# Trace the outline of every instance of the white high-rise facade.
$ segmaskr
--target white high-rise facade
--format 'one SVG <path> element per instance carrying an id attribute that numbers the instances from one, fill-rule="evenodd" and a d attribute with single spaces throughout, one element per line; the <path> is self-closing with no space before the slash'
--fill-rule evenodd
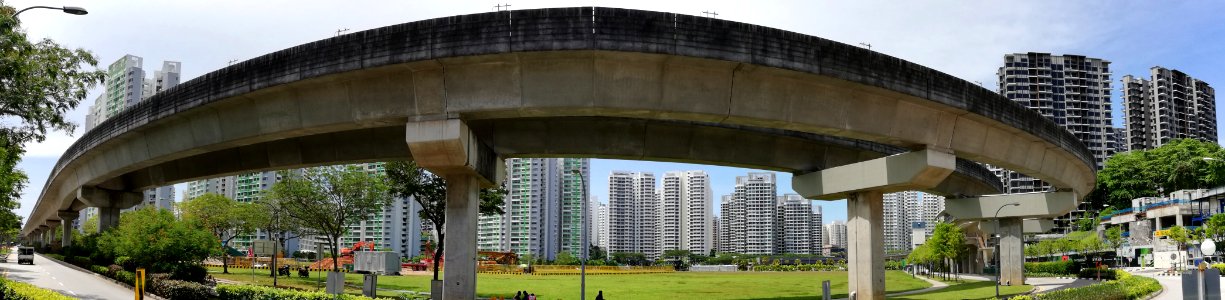
<path id="1" fill-rule="evenodd" d="M 1150 79 L 1144 79 L 1129 75 L 1123 77 L 1122 82 L 1124 123 L 1126 127 L 1125 143 L 1128 150 L 1144 150 L 1156 148 L 1174 139 L 1188 138 L 1213 142 L 1217 141 L 1217 129 L 1214 89 L 1207 83 L 1179 71 L 1156 66 L 1150 69 Z"/>
<path id="2" fill-rule="evenodd" d="M 776 240 L 779 246 L 775 253 L 806 254 L 814 253 L 813 247 L 814 239 L 812 201 L 795 194 L 788 194 L 777 197 L 777 209 Z"/>
<path id="3" fill-rule="evenodd" d="M 814 210 L 812 211 L 810 221 L 810 253 L 815 254 L 824 254 L 825 239 L 822 206 L 813 205 Z"/>
<path id="4" fill-rule="evenodd" d="M 723 234 L 726 239 L 723 251 L 747 254 L 776 254 L 778 244 L 776 239 L 777 227 L 777 198 L 775 173 L 762 172 L 749 174 L 737 177 L 733 195 L 723 197 L 721 205 L 721 215 L 725 230 Z"/>
<path id="5" fill-rule="evenodd" d="M 934 230 L 936 223 L 938 223 L 937 216 L 944 211 L 945 205 L 945 201 L 944 197 L 927 193 L 923 193 L 920 212 L 921 214 L 919 222 L 923 222 L 926 228 L 925 233 L 927 235 L 931 235 Z"/>
<path id="6" fill-rule="evenodd" d="M 918 222 L 921 215 L 921 206 L 922 198 L 925 193 L 914 191 L 902 191 L 904 192 L 889 193 L 884 195 L 883 199 L 884 221 L 883 225 L 884 233 L 884 246 L 886 250 L 892 250 L 901 251 L 910 250 L 911 244 L 911 230 L 914 222 Z"/>
<path id="7" fill-rule="evenodd" d="M 596 229 L 595 227 L 595 235 L 594 244 L 600 247 L 603 251 L 607 253 L 609 248 L 609 226 L 610 222 L 609 217 L 609 207 L 607 204 L 599 202 L 596 197 L 592 197 L 594 204 L 596 207 L 593 211 Z"/>
<path id="8" fill-rule="evenodd" d="M 514 158 L 506 160 L 507 178 L 505 184 L 508 192 L 504 201 L 504 216 L 481 216 L 478 225 L 478 248 L 487 251 L 510 251 L 522 255 L 528 255 L 553 260 L 560 251 L 569 252 L 574 258 L 581 255 L 583 232 L 592 228 L 582 226 L 583 213 L 590 209 L 586 179 L 589 175 L 589 159 L 555 158 Z"/>
<path id="9" fill-rule="evenodd" d="M 714 232 L 713 195 L 710 185 L 708 174 L 703 171 L 674 171 L 665 173 L 662 179 L 662 187 L 660 191 L 659 215 L 657 219 L 657 236 L 659 243 L 659 251 L 678 250 L 688 250 L 694 253 L 708 254 L 714 245 Z"/>
<path id="10" fill-rule="evenodd" d="M 658 199 L 655 195 L 655 178 L 653 173 L 645 172 L 636 172 L 614 171 L 609 176 L 609 253 L 616 253 L 620 252 L 641 253 L 652 259 L 658 258 L 661 252 L 657 249 L 656 230 Z"/>
<path id="11" fill-rule="evenodd" d="M 847 241 L 847 229 L 845 221 L 839 220 L 826 225 L 826 230 L 828 237 L 828 244 L 833 247 L 846 248 L 848 244 Z"/>

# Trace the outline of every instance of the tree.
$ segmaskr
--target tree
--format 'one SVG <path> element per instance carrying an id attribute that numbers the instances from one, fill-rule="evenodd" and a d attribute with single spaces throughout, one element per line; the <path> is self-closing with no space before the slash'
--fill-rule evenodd
<path id="1" fill-rule="evenodd" d="M 148 268 L 151 273 L 179 273 L 191 268 L 200 268 L 199 264 L 212 253 L 217 250 L 216 241 L 211 233 L 191 221 L 180 221 L 168 210 L 148 207 L 123 213 L 119 225 L 114 229 L 104 233 L 98 242 L 98 249 L 130 265 Z"/>
<path id="2" fill-rule="evenodd" d="M 437 243 L 433 259 L 434 263 L 433 280 L 438 280 L 439 264 L 445 249 L 445 233 L 443 229 L 446 221 L 446 183 L 444 179 L 429 173 L 419 167 L 415 162 L 407 161 L 395 161 L 386 163 L 385 168 L 391 194 L 401 198 L 413 198 L 422 208 L 418 215 L 433 224 Z M 502 209 L 506 190 L 498 189 L 481 189 L 479 197 L 479 214 L 484 215 L 499 215 L 505 213 Z"/>
<path id="3" fill-rule="evenodd" d="M 332 166 L 307 169 L 300 172 L 279 172 L 281 179 L 271 189 L 272 197 L 277 198 L 283 206 L 285 214 L 298 221 L 303 227 L 313 233 L 325 236 L 328 240 L 332 257 L 339 257 L 340 238 L 348 233 L 348 225 L 362 222 L 379 212 L 391 201 L 383 172 L 370 172 L 357 166 Z M 333 270 L 339 270 L 339 263 L 337 259 L 333 259 Z"/>
<path id="4" fill-rule="evenodd" d="M 262 230 L 275 240 L 280 249 L 285 249 L 285 244 L 287 240 L 293 239 L 302 236 L 304 225 L 297 219 L 289 217 L 284 211 L 287 209 L 286 202 L 291 201 L 269 190 L 265 190 L 262 196 L 254 202 L 255 218 L 256 227 Z M 274 279 L 275 286 L 277 273 L 276 258 L 272 262 L 272 266 L 269 270 Z"/>
<path id="5" fill-rule="evenodd" d="M 1123 232 L 1120 226 L 1115 226 L 1110 228 L 1105 231 L 1106 242 L 1110 249 L 1119 249 L 1122 245 L 1124 243 Z M 1117 258 L 1116 261 L 1117 264 Z"/>
<path id="6" fill-rule="evenodd" d="M 1131 207 L 1131 199 L 1158 195 L 1158 188 L 1167 193 L 1178 190 L 1218 186 L 1225 184 L 1225 151 L 1214 142 L 1207 142 L 1190 139 L 1175 139 L 1155 149 L 1130 151 L 1117 154 L 1107 159 L 1103 168 L 1098 174 L 1097 186 L 1094 193 L 1088 196 L 1090 202 L 1104 201 L 1114 207 L 1119 208 Z M 1209 157 L 1215 160 L 1204 160 Z"/>
<path id="7" fill-rule="evenodd" d="M 15 9 L 0 2 L 0 49 L 5 49 L 0 58 L 0 91 L 0 119 L 17 120 L 21 122 L 6 122 L 0 129 L 0 143 L 6 149 L 18 149 L 26 142 L 44 140 L 48 130 L 58 130 L 71 133 L 76 127 L 64 115 L 75 108 L 86 96 L 89 89 L 104 80 L 106 71 L 96 69 L 97 60 L 92 53 L 83 49 L 67 49 L 47 38 L 32 44 L 20 26 L 19 21 L 11 17 Z M 85 66 L 95 67 L 86 71 Z"/>
<path id="8" fill-rule="evenodd" d="M 1222 237 L 1225 237 L 1225 214 L 1219 214 L 1212 215 L 1209 219 L 1204 222 L 1203 227 L 1205 236 L 1217 241 L 1221 240 Z"/>
<path id="9" fill-rule="evenodd" d="M 580 261 L 571 254 L 567 251 L 560 251 L 554 260 L 553 264 L 558 265 L 578 265 Z"/>
<path id="10" fill-rule="evenodd" d="M 1185 228 L 1184 227 L 1175 225 L 1167 229 L 1167 237 L 1175 243 L 1179 251 L 1185 250 L 1185 245 L 1193 239 L 1193 233 Z"/>
<path id="11" fill-rule="evenodd" d="M 619 264 L 624 265 L 629 265 L 638 266 L 647 265 L 649 262 L 645 255 L 643 253 L 625 252 L 617 252 L 612 254 L 613 261 Z"/>
<path id="12" fill-rule="evenodd" d="M 220 242 L 223 261 L 223 273 L 228 273 L 228 260 L 229 254 L 224 251 L 230 241 L 241 235 L 248 235 L 254 232 L 258 220 L 251 204 L 239 203 L 225 196 L 213 193 L 205 194 L 179 203 L 179 207 L 182 212 L 184 220 L 193 222 L 209 231 Z"/>
<path id="13" fill-rule="evenodd" d="M 88 219 L 84 220 L 81 224 L 81 229 L 83 233 L 87 235 L 99 232 L 99 214 L 92 214 Z"/>
<path id="14" fill-rule="evenodd" d="M 590 245 L 588 252 L 588 260 L 607 260 L 607 254 L 604 249 L 603 249 L 597 245 Z"/>

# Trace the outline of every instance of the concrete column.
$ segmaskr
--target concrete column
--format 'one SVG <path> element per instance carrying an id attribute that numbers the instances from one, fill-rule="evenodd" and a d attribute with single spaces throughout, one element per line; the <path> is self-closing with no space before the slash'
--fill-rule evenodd
<path id="1" fill-rule="evenodd" d="M 1182 227 L 1184 226 L 1183 218 L 1181 214 L 1181 212 L 1178 213 L 1174 215 L 1175 221 L 1175 225 Z"/>
<path id="2" fill-rule="evenodd" d="M 39 236 L 39 245 L 44 247 L 48 245 L 49 243 L 50 238 L 49 236 L 50 230 L 49 226 L 45 225 L 40 225 L 39 228 L 40 235 Z"/>
<path id="3" fill-rule="evenodd" d="M 73 229 L 73 223 L 79 216 L 79 212 L 71 210 L 65 211 L 59 211 L 58 215 L 61 221 L 62 237 L 62 246 L 67 247 L 71 246 Z"/>
<path id="4" fill-rule="evenodd" d="M 446 175 L 447 189 L 445 240 L 444 256 L 448 258 L 445 263 L 444 270 L 444 283 L 443 298 L 448 300 L 457 299 L 474 299 L 476 287 L 477 227 L 478 222 L 479 194 L 480 181 L 475 175 Z"/>
<path id="5" fill-rule="evenodd" d="M 99 232 L 104 232 L 110 229 L 118 226 L 120 217 L 120 209 L 115 207 L 98 207 L 99 227 Z"/>
<path id="6" fill-rule="evenodd" d="M 849 278 L 848 287 L 854 298 L 859 300 L 868 299 L 873 300 L 885 298 L 885 286 L 883 232 L 883 193 L 879 191 L 862 191 L 849 194 L 847 199 L 848 215 L 847 229 L 848 239 L 847 251 Z"/>
<path id="7" fill-rule="evenodd" d="M 1161 230 L 1162 228 L 1161 216 L 1156 218 L 1154 218 L 1155 222 L 1155 225 L 1154 230 Z"/>
<path id="8" fill-rule="evenodd" d="M 999 243 L 1000 253 L 1000 279 L 1001 284 L 1010 285 L 1020 285 L 1024 283 L 1023 221 L 1019 218 L 1001 218 L 999 221 L 1000 230 L 999 228 L 1000 239 Z"/>

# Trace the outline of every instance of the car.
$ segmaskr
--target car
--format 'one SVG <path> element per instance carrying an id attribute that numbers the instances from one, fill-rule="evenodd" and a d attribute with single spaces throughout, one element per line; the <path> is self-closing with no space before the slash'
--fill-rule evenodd
<path id="1" fill-rule="evenodd" d="M 27 264 L 34 265 L 34 248 L 30 247 L 18 247 L 18 264 L 29 263 Z"/>

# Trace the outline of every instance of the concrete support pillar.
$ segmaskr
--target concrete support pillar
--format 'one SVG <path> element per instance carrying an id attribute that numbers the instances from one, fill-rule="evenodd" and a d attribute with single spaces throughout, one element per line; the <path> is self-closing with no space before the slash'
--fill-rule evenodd
<path id="1" fill-rule="evenodd" d="M 423 168 L 436 175 L 444 177 L 447 182 L 446 218 L 444 244 L 445 263 L 441 298 L 470 300 L 476 297 L 477 232 L 479 200 L 479 189 L 483 186 L 494 186 L 500 174 L 501 161 L 491 147 L 480 142 L 463 121 L 456 119 L 408 122 L 406 138 L 413 159 Z"/>
<path id="2" fill-rule="evenodd" d="M 79 212 L 71 210 L 67 210 L 65 211 L 59 211 L 58 216 L 60 217 L 61 223 L 60 227 L 63 230 L 62 235 L 62 247 L 67 247 L 71 246 L 73 229 L 73 225 L 74 221 L 78 218 Z"/>
<path id="3" fill-rule="evenodd" d="M 43 246 L 44 248 L 48 243 L 49 245 L 49 236 L 50 230 L 49 226 L 45 225 L 40 225 L 39 228 L 39 246 Z"/>
<path id="4" fill-rule="evenodd" d="M 1156 217 L 1158 218 L 1154 218 L 1155 222 L 1155 225 L 1154 230 L 1160 230 L 1164 229 L 1162 227 L 1161 217 Z"/>
<path id="5" fill-rule="evenodd" d="M 1183 218 L 1181 214 L 1177 214 L 1174 216 L 1175 220 L 1175 225 L 1182 227 L 1184 226 Z"/>
<path id="6" fill-rule="evenodd" d="M 1000 238 L 999 242 L 1000 254 L 1000 283 L 1006 285 L 1020 285 L 1024 284 L 1024 280 L 1023 221 L 1019 218 L 1000 218 L 999 223 L 1000 228 L 999 230 Z"/>
<path id="7" fill-rule="evenodd" d="M 446 218 L 447 218 L 444 254 L 447 258 L 444 268 L 444 284 L 443 299 L 475 299 L 476 282 L 477 232 L 480 182 L 475 176 L 465 175 L 451 175 L 446 177 L 447 187 Z"/>
<path id="8" fill-rule="evenodd" d="M 118 226 L 120 217 L 120 209 L 115 207 L 98 207 L 98 216 L 99 222 L 98 226 L 99 232 L 104 232 L 110 229 Z"/>
<path id="9" fill-rule="evenodd" d="M 849 278 L 848 288 L 854 299 L 885 299 L 885 286 L 883 232 L 883 193 L 879 191 L 862 191 L 849 194 L 847 199 L 848 215 L 847 227 L 848 241 L 847 250 Z"/>

